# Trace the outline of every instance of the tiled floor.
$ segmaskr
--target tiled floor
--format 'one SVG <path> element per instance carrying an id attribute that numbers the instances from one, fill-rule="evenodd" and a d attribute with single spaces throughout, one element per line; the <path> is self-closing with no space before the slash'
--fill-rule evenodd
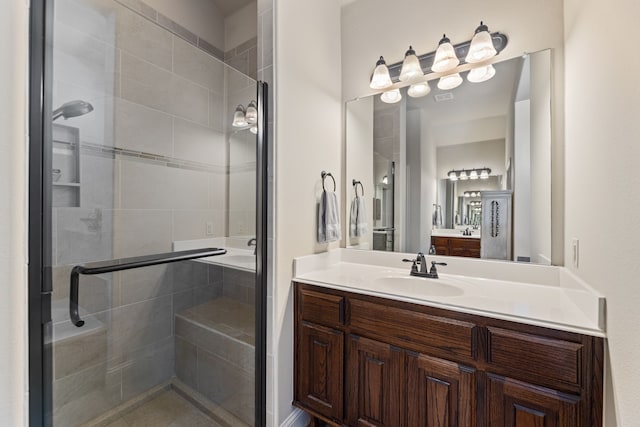
<path id="1" fill-rule="evenodd" d="M 132 426 L 141 427 L 223 427 L 210 418 L 188 401 L 172 390 L 168 390 L 139 407 L 107 425 L 107 427 L 128 427 Z"/>

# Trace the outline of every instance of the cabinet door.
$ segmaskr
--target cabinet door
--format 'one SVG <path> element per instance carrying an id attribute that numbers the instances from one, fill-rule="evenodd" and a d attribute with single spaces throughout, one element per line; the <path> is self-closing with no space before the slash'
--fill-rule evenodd
<path id="1" fill-rule="evenodd" d="M 476 385 L 475 370 L 453 362 L 420 354 L 410 353 L 407 357 L 406 383 L 407 387 L 407 425 L 411 427 L 415 426 L 426 427 L 447 427 L 451 426 L 470 427 L 476 425 L 475 415 L 476 411 Z"/>
<path id="2" fill-rule="evenodd" d="M 579 397 L 568 395 L 552 390 L 532 385 L 519 381 L 488 374 L 487 412 L 489 419 L 488 426 L 495 427 L 576 427 L 583 425 L 579 418 Z"/>
<path id="3" fill-rule="evenodd" d="M 403 354 L 401 350 L 386 344 L 354 335 L 350 335 L 347 345 L 347 418 L 349 426 L 383 426 L 396 427 L 402 425 L 401 416 L 403 396 L 402 394 Z"/>
<path id="4" fill-rule="evenodd" d="M 306 322 L 301 322 L 298 329 L 297 369 L 297 400 L 308 407 L 329 418 L 337 420 L 341 420 L 343 416 L 343 362 L 344 340 L 342 332 L 325 327 Z"/>

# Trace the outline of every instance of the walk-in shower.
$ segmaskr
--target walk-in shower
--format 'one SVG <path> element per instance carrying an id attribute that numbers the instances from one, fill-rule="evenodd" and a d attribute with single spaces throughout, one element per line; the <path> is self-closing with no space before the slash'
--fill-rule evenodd
<path id="1" fill-rule="evenodd" d="M 163 2 L 131 0 L 60 0 L 33 3 L 32 40 L 30 199 L 30 415 L 31 424 L 56 426 L 197 425 L 264 425 L 265 292 L 264 287 L 265 255 L 264 128 L 266 85 L 256 82 L 257 35 L 223 43 L 201 29 Z M 232 126 L 237 105 L 251 105 L 251 126 Z M 212 20 L 224 26 L 226 20 L 237 23 L 236 9 Z M 243 14 L 256 3 L 242 0 Z M 192 17 L 207 11 L 189 11 Z"/>

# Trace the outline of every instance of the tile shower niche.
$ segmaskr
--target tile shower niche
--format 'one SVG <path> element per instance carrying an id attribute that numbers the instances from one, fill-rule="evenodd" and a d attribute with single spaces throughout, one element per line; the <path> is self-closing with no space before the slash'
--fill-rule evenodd
<path id="1" fill-rule="evenodd" d="M 53 207 L 80 207 L 80 141 L 78 128 L 62 125 L 54 124 L 52 128 L 53 138 L 52 163 L 52 183 L 53 187 L 52 198 Z"/>

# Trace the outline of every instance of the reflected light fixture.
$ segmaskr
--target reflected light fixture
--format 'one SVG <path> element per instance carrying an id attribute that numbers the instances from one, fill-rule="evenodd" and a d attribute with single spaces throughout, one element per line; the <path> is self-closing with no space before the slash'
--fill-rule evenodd
<path id="1" fill-rule="evenodd" d="M 246 120 L 245 111 L 244 107 L 241 104 L 236 107 L 233 118 L 232 126 L 235 127 L 244 127 L 248 124 Z"/>
<path id="2" fill-rule="evenodd" d="M 444 72 L 449 71 L 456 67 L 460 62 L 451 43 L 449 37 L 448 39 L 444 33 L 435 54 L 434 62 L 431 68 L 432 72 Z"/>
<path id="3" fill-rule="evenodd" d="M 455 88 L 462 84 L 463 80 L 459 73 L 454 73 L 456 74 L 452 74 L 445 76 L 441 77 L 438 82 L 437 87 L 442 90 L 450 90 Z"/>
<path id="4" fill-rule="evenodd" d="M 395 103 L 399 102 L 402 98 L 402 96 L 399 89 L 394 89 L 385 92 L 381 94 L 380 98 L 383 102 L 388 103 Z"/>
<path id="5" fill-rule="evenodd" d="M 474 83 L 478 83 L 486 81 L 490 79 L 495 75 L 496 71 L 493 65 L 489 64 L 489 65 L 478 67 L 470 70 L 467 76 L 467 81 Z"/>
<path id="6" fill-rule="evenodd" d="M 447 173 L 447 176 L 450 181 L 467 180 L 488 179 L 492 169 L 485 167 L 479 168 L 456 170 L 452 170 Z"/>
<path id="7" fill-rule="evenodd" d="M 409 48 L 406 52 L 399 77 L 399 81 L 410 81 L 423 76 L 424 74 L 418 58 L 415 51 L 413 49 L 410 45 Z"/>
<path id="8" fill-rule="evenodd" d="M 412 84 L 409 88 L 407 94 L 412 97 L 416 98 L 420 97 L 425 96 L 430 93 L 431 89 L 427 81 L 424 82 L 421 82 Z"/>
<path id="9" fill-rule="evenodd" d="M 493 44 L 492 38 L 487 26 L 481 21 L 480 25 L 476 28 L 475 33 L 470 45 L 468 53 L 465 59 L 466 63 L 476 63 L 484 61 L 491 58 L 497 54 L 497 52 Z"/>
<path id="10" fill-rule="evenodd" d="M 466 198 L 472 197 L 473 198 L 477 197 L 481 197 L 481 191 L 465 191 L 462 195 Z"/>
<path id="11" fill-rule="evenodd" d="M 248 124 L 253 124 L 257 123 L 258 119 L 258 114 L 256 105 L 255 101 L 252 100 L 248 105 L 245 112 L 245 119 Z"/>
<path id="12" fill-rule="evenodd" d="M 388 68 L 384 59 L 382 55 L 378 61 L 370 82 L 370 88 L 378 90 L 387 88 L 392 85 L 392 81 L 390 77 Z"/>

